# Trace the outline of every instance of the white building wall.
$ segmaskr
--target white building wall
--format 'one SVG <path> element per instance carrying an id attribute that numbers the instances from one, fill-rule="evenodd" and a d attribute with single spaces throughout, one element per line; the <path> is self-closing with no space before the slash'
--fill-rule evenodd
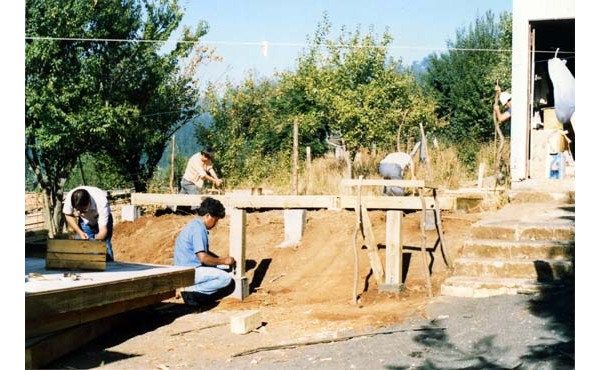
<path id="1" fill-rule="evenodd" d="M 524 180 L 527 176 L 527 164 L 528 156 L 527 152 L 528 132 L 527 124 L 529 115 L 527 90 L 529 82 L 528 67 L 531 57 L 528 51 L 529 25 L 531 21 L 559 19 L 575 19 L 575 0 L 513 0 L 513 24 L 512 47 L 512 80 L 511 84 L 512 102 L 511 125 L 511 177 L 513 182 Z"/>

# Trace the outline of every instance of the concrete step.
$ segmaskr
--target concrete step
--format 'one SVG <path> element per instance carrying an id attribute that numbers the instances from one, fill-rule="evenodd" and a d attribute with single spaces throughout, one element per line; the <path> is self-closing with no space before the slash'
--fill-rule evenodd
<path id="1" fill-rule="evenodd" d="M 552 223 L 536 222 L 524 222 L 505 220 L 491 222 L 479 222 L 473 225 L 471 231 L 471 239 L 494 239 L 515 241 L 536 240 L 571 241 L 575 239 L 575 228 L 574 221 L 566 220 L 562 221 L 558 220 Z"/>
<path id="2" fill-rule="evenodd" d="M 565 260 L 547 260 L 525 259 L 520 260 L 492 258 L 473 258 L 461 257 L 454 260 L 454 276 L 461 276 L 486 277 L 509 278 L 532 279 L 543 282 L 558 281 L 565 279 L 571 279 L 574 275 L 574 262 Z"/>
<path id="3" fill-rule="evenodd" d="M 562 204 L 575 204 L 575 177 L 561 179 L 529 179 L 524 181 L 511 183 L 511 188 L 508 192 L 508 198 L 511 203 L 533 203 Z"/>
<path id="4" fill-rule="evenodd" d="M 540 282 L 534 279 L 514 278 L 500 278 L 484 277 L 462 276 L 454 276 L 445 280 L 441 287 L 441 295 L 458 297 L 481 298 L 498 295 L 530 294 L 539 292 L 550 287 L 555 287 L 565 284 L 561 282 L 556 282 L 548 283 Z"/>
<path id="5" fill-rule="evenodd" d="M 510 191 L 508 195 L 509 201 L 512 203 L 536 203 L 540 202 L 544 203 L 571 204 L 575 202 L 575 192 L 573 191 L 544 192 L 540 191 L 526 191 L 522 190 L 520 191 Z"/>
<path id="6" fill-rule="evenodd" d="M 575 241 L 547 240 L 521 240 L 517 241 L 509 240 L 485 239 L 469 239 L 464 242 L 460 254 L 464 258 L 489 258 L 512 259 L 528 259 L 573 260 L 575 253 Z"/>

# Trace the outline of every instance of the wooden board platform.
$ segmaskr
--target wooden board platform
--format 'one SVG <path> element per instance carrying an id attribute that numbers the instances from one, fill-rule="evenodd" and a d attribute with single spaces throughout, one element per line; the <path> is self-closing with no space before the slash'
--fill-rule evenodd
<path id="1" fill-rule="evenodd" d="M 41 356 L 48 356 L 38 348 L 48 348 L 48 341 L 61 341 L 59 333 L 74 329 L 84 324 L 90 323 L 165 300 L 175 295 L 176 289 L 193 284 L 194 278 L 194 269 L 185 267 L 115 262 L 107 262 L 105 271 L 46 270 L 44 258 L 25 258 L 25 317 L 26 361 L 32 366 L 43 366 L 43 362 L 54 359 L 44 357 L 42 362 Z M 72 345 L 82 345 L 76 341 Z M 61 347 L 68 347 L 66 342 Z"/>

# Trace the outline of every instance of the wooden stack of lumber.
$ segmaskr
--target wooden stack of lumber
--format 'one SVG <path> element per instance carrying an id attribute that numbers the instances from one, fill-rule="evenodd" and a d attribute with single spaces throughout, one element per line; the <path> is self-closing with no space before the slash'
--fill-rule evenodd
<path id="1" fill-rule="evenodd" d="M 101 241 L 89 240 L 65 239 L 48 239 L 46 258 L 46 269 L 70 269 L 93 270 L 104 271 L 106 268 L 106 243 Z"/>

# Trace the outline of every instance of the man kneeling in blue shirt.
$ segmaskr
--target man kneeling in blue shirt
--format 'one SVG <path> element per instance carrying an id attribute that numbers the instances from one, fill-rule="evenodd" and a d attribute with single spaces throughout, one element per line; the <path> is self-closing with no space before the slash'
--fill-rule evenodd
<path id="1" fill-rule="evenodd" d="M 225 216 L 225 208 L 221 202 L 213 198 L 207 197 L 202 202 L 197 212 L 198 216 L 188 223 L 179 234 L 175 243 L 173 264 L 177 266 L 187 266 L 195 268 L 195 281 L 194 285 L 182 289 L 182 297 L 187 305 L 199 305 L 199 301 L 214 300 L 225 297 L 234 291 L 235 283 L 231 274 L 228 270 L 235 268 L 236 260 L 230 256 L 220 257 L 210 251 L 208 234 L 210 229 L 216 226 L 217 222 Z M 228 267 L 227 271 L 219 267 L 223 266 Z"/>

